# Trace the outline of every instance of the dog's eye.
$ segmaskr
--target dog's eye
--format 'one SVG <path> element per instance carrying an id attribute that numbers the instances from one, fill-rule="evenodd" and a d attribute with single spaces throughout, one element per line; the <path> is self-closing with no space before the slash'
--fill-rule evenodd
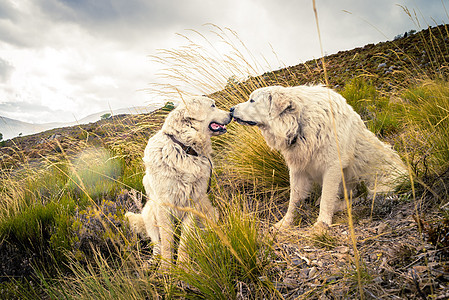
<path id="1" fill-rule="evenodd" d="M 254 99 L 250 99 L 249 101 L 250 103 L 254 103 L 256 101 Z"/>
<path id="2" fill-rule="evenodd" d="M 214 108 L 216 107 L 215 104 L 212 104 L 211 107 Z"/>

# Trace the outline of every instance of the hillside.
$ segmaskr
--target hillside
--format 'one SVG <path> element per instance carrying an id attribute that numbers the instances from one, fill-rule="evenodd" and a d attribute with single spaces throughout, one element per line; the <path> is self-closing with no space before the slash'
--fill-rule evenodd
<path id="1" fill-rule="evenodd" d="M 87 124 L 54 129 L 1 142 L 0 205 L 0 289 L 13 298 L 140 299 L 168 298 L 227 299 L 449 299 L 449 132 L 449 87 L 447 72 L 449 54 L 447 26 L 439 26 L 390 41 L 366 46 L 326 56 L 324 60 L 314 60 L 249 78 L 243 82 L 229 81 L 225 89 L 210 95 L 222 109 L 245 99 L 255 88 L 268 85 L 294 85 L 326 82 L 342 94 L 366 122 L 368 128 L 393 145 L 410 168 L 412 181 L 404 184 L 391 197 L 379 196 L 369 200 L 362 184 L 348 211 L 337 213 L 334 225 L 322 231 L 311 229 L 318 214 L 319 190 L 315 189 L 298 210 L 295 226 L 283 231 L 276 231 L 270 226 L 286 212 L 289 193 L 289 173 L 279 153 L 271 150 L 255 128 L 228 124 L 228 134 L 214 138 L 214 169 L 210 197 L 221 214 L 218 224 L 207 224 L 190 239 L 192 270 L 177 266 L 168 274 L 159 274 L 149 260 L 151 245 L 130 231 L 123 217 L 125 210 L 138 211 L 145 198 L 142 182 L 144 172 L 141 158 L 148 138 L 160 128 L 166 115 L 173 107 L 169 104 L 151 113 L 115 116 Z M 83 159 L 94 153 L 95 158 Z"/>
<path id="2" fill-rule="evenodd" d="M 349 80 L 355 77 L 362 77 L 371 81 L 378 90 L 387 93 L 392 93 L 415 82 L 416 79 L 432 75 L 442 78 L 446 78 L 448 71 L 447 66 L 449 62 L 449 45 L 445 24 L 412 34 L 404 33 L 403 37 L 390 41 L 372 44 L 346 51 L 342 51 L 324 57 L 329 86 L 338 90 L 342 89 Z M 321 59 L 315 59 L 295 66 L 291 66 L 255 77 L 241 83 L 241 86 L 229 87 L 231 94 L 239 94 L 243 86 L 257 86 L 264 82 L 264 84 L 281 84 L 286 86 L 290 85 L 318 83 L 326 83 L 324 70 Z"/>
<path id="3" fill-rule="evenodd" d="M 433 74 L 444 79 L 448 71 L 447 66 L 449 62 L 449 49 L 445 26 L 441 25 L 413 34 L 403 34 L 406 36 L 395 40 L 372 44 L 346 51 L 342 51 L 335 54 L 324 57 L 330 86 L 338 90 L 342 89 L 349 80 L 358 76 L 364 77 L 371 81 L 378 90 L 387 93 L 393 93 L 401 87 L 405 87 L 424 74 Z M 324 71 L 321 60 L 312 60 L 301 64 L 270 72 L 252 78 L 235 86 L 230 86 L 224 91 L 215 93 L 211 96 L 219 99 L 228 94 L 240 96 L 244 99 L 251 90 L 262 84 L 279 84 L 286 85 L 296 84 L 325 83 Z M 114 124 L 116 120 L 124 120 L 132 124 L 139 123 L 143 116 L 131 116 L 121 116 L 104 121 L 98 121 L 88 125 L 70 126 L 24 137 L 17 137 L 3 144 L 8 147 L 15 145 L 23 150 L 26 157 L 30 152 L 35 153 L 40 151 L 42 141 L 54 135 L 77 137 L 80 131 L 86 131 L 94 133 L 98 130 L 100 137 L 104 127 L 108 124 Z M 114 126 L 121 127 L 120 122 Z M 94 119 L 100 119 L 96 114 Z M 116 134 L 121 134 L 121 128 Z M 2 149 L 3 154 L 8 150 Z M 92 118 L 85 121 L 92 122 Z"/>

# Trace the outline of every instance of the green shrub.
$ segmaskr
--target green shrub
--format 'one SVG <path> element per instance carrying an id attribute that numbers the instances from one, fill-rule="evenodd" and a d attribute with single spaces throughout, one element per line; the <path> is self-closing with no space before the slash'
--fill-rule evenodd
<path id="1" fill-rule="evenodd" d="M 127 189 L 133 189 L 145 193 L 145 192 L 142 180 L 144 175 L 145 169 L 144 165 L 140 157 L 137 159 L 135 159 L 127 163 L 123 167 L 123 173 L 120 179 L 120 184 L 124 185 Z"/>
<path id="2" fill-rule="evenodd" d="M 359 77 L 355 77 L 348 82 L 340 93 L 354 109 L 358 113 L 365 119 L 370 116 L 370 112 L 369 108 L 374 102 L 378 98 L 378 94 L 375 88 L 371 83 L 363 78 Z"/>
<path id="3" fill-rule="evenodd" d="M 218 225 L 208 223 L 204 229 L 196 228 L 190 232 L 187 238 L 187 253 L 191 259 L 180 265 L 177 271 L 180 280 L 184 281 L 198 292 L 192 295 L 187 294 L 187 298 L 191 297 L 203 299 L 237 299 L 239 294 L 243 298 L 249 295 L 253 298 L 275 298 L 277 293 L 269 277 L 270 270 L 272 266 L 273 252 L 270 240 L 259 233 L 259 223 L 253 215 L 245 213 L 245 210 L 241 210 L 242 204 L 247 201 L 239 196 L 229 195 L 222 217 L 223 223 Z"/>
<path id="4" fill-rule="evenodd" d="M 378 136 L 388 136 L 397 133 L 401 127 L 400 124 L 401 124 L 398 116 L 401 109 L 401 105 L 392 103 L 388 98 L 379 96 L 379 94 L 371 82 L 360 77 L 356 77 L 345 85 L 341 93 L 341 94 L 354 109 L 362 118 L 366 123 L 367 127 Z"/>
<path id="5" fill-rule="evenodd" d="M 160 109 L 164 111 L 169 112 L 175 108 L 175 106 L 173 102 L 166 102 L 164 106 Z"/>
<path id="6" fill-rule="evenodd" d="M 4 238 L 8 240 L 24 247 L 24 248 L 39 249 L 51 235 L 51 233 L 55 223 L 55 216 L 59 213 L 58 206 L 54 203 L 50 203 L 46 204 L 38 204 L 30 206 L 22 211 L 21 213 L 15 215 L 10 218 L 3 221 L 0 225 L 0 235 Z"/>
<path id="7" fill-rule="evenodd" d="M 101 120 L 105 120 L 110 118 L 111 117 L 111 113 L 106 113 L 100 116 Z"/>
<path id="8" fill-rule="evenodd" d="M 415 152 L 419 152 L 418 158 L 422 168 L 432 168 L 434 172 L 441 172 L 446 170 L 449 166 L 449 83 L 444 81 L 426 81 L 421 84 L 408 89 L 403 93 L 402 98 L 404 99 L 406 112 L 403 117 L 403 121 L 406 126 L 408 133 L 408 142 Z"/>
<path id="9" fill-rule="evenodd" d="M 70 223 L 70 205 L 63 205 L 54 202 L 50 202 L 45 204 L 39 203 L 30 206 L 26 208 L 21 212 L 2 220 L 0 224 L 0 247 L 1 251 L 0 260 L 1 277 L 14 276 L 20 276 L 25 278 L 33 275 L 35 267 L 41 267 L 45 269 L 47 274 L 54 274 L 58 268 L 63 266 L 66 261 L 65 253 L 71 246 Z"/>
<path id="10" fill-rule="evenodd" d="M 225 174 L 236 181 L 246 186 L 252 186 L 261 191 L 285 190 L 289 188 L 289 175 L 288 168 L 281 153 L 270 148 L 257 128 L 249 127 L 244 127 L 239 124 L 237 128 L 234 124 L 230 126 L 229 133 L 220 141 L 220 149 L 221 153 L 218 157 Z"/>

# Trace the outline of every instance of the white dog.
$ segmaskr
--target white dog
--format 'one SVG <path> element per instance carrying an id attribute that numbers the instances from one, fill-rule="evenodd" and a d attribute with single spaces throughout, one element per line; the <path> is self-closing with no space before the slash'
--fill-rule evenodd
<path id="1" fill-rule="evenodd" d="M 148 140 L 143 159 L 146 169 L 143 181 L 147 196 L 147 201 L 141 213 L 142 214 L 126 213 L 131 226 L 141 233 L 150 238 L 155 245 L 153 253 L 157 254 L 159 250 L 162 258 L 161 266 L 164 270 L 173 259 L 173 242 L 176 223 L 181 225 L 181 238 L 178 255 L 181 260 L 185 254 L 183 237 L 191 225 L 194 218 L 191 212 L 193 210 L 197 211 L 212 219 L 217 219 L 216 213 L 207 196 L 207 191 L 210 184 L 210 178 L 212 170 L 211 155 L 212 150 L 210 137 L 226 133 L 226 126 L 232 119 L 228 112 L 216 108 L 214 101 L 206 97 L 193 97 L 186 100 L 182 103 L 168 115 L 161 130 Z"/>
<path id="2" fill-rule="evenodd" d="M 288 226 L 293 222 L 296 205 L 308 196 L 312 182 L 318 182 L 322 187 L 319 216 L 316 224 L 324 223 L 331 226 L 334 212 L 345 207 L 343 201 L 338 198 L 342 188 L 343 174 L 345 183 L 349 190 L 359 181 L 365 181 L 370 192 L 385 193 L 391 192 L 406 173 L 406 168 L 397 153 L 381 141 L 367 129 L 363 121 L 342 96 L 330 89 L 320 86 L 307 86 L 287 87 L 273 86 L 258 89 L 251 94 L 248 101 L 231 108 L 234 119 L 241 124 L 258 126 L 268 145 L 282 153 L 289 168 L 290 182 L 290 200 L 287 213 L 274 227 L 280 228 Z"/>

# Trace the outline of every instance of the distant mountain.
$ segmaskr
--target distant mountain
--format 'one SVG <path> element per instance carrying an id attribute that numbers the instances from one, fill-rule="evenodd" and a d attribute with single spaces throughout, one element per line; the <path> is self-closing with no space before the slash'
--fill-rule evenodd
<path id="1" fill-rule="evenodd" d="M 35 124 L 21 121 L 1 116 L 0 117 L 0 133 L 2 133 L 4 140 L 10 139 L 20 135 L 23 136 L 29 135 L 56 128 L 76 125 L 81 124 L 86 124 L 100 120 L 103 115 L 107 114 L 116 115 L 150 113 L 163 105 L 157 104 L 152 105 L 118 109 L 110 111 L 105 111 L 92 114 L 84 118 L 70 122 L 55 122 L 51 123 Z"/>
<path id="2" fill-rule="evenodd" d="M 18 120 L 12 119 L 6 117 L 0 116 L 0 133 L 2 133 L 4 140 L 10 139 L 17 136 L 22 135 L 24 136 L 36 133 L 50 129 L 64 126 L 64 123 L 55 123 L 35 124 L 24 122 Z"/>

